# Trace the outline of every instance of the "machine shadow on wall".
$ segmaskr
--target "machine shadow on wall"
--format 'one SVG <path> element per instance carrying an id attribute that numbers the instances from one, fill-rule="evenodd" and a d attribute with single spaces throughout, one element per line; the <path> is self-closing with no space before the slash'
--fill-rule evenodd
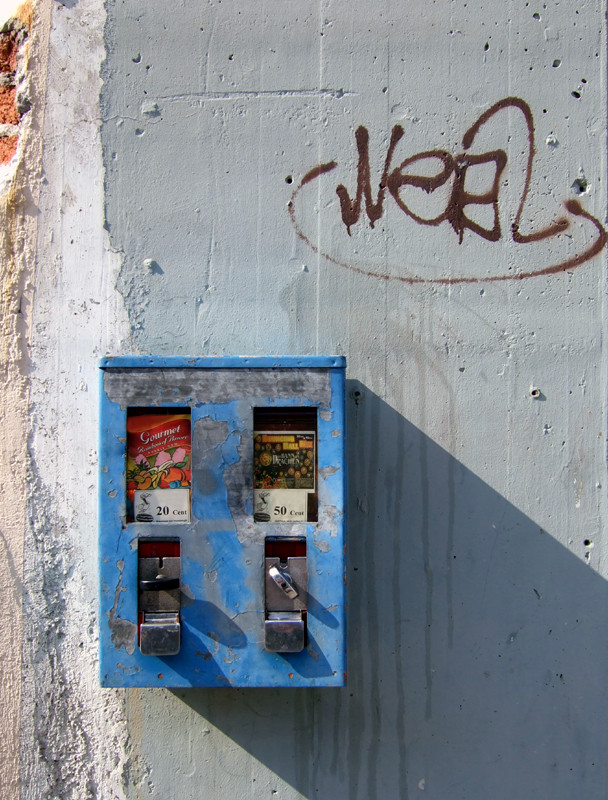
<path id="1" fill-rule="evenodd" d="M 583 780 L 593 796 L 601 796 L 606 742 L 603 730 L 604 704 L 598 702 L 595 716 L 576 699 L 579 695 L 605 697 L 604 664 L 591 657 L 606 626 L 607 584 L 599 575 L 504 498 L 362 384 L 347 381 L 349 515 L 347 522 L 349 681 L 345 689 L 175 690 L 173 694 L 306 798 L 364 799 L 417 797 L 423 789 L 435 800 L 509 800 L 533 796 L 571 800 Z M 577 546 L 578 531 L 570 532 Z"/>

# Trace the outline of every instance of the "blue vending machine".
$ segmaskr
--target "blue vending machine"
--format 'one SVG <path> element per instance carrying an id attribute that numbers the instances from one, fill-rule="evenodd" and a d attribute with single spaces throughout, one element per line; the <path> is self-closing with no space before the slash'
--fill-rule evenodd
<path id="1" fill-rule="evenodd" d="M 342 686 L 345 682 L 345 558 L 344 525 L 345 498 L 344 357 L 226 357 L 208 358 L 123 356 L 103 359 L 101 365 L 100 457 L 100 681 L 104 687 L 197 687 Z"/>

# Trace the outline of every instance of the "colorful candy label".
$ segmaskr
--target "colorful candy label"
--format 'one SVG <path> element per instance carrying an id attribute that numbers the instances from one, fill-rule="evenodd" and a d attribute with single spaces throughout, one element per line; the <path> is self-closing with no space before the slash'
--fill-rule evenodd
<path id="1" fill-rule="evenodd" d="M 177 413 L 167 413 L 160 409 L 141 410 L 137 409 L 136 413 L 127 413 L 127 517 L 128 521 L 149 522 L 190 522 L 191 461 L 191 422 L 189 412 Z"/>
<path id="2" fill-rule="evenodd" d="M 315 457 L 315 432 L 289 432 L 255 431 L 254 436 L 254 519 L 259 522 L 307 521 L 308 495 L 315 491 L 316 462 Z"/>

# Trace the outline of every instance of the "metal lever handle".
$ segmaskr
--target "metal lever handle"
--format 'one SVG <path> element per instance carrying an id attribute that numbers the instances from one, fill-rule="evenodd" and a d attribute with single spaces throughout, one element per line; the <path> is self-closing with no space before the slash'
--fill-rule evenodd
<path id="1" fill-rule="evenodd" d="M 288 573 L 280 571 L 276 566 L 271 566 L 269 569 L 269 575 L 274 581 L 285 593 L 291 600 L 297 597 L 299 593 L 291 581 L 292 581 L 291 577 Z"/>
<path id="2" fill-rule="evenodd" d="M 168 591 L 178 589 L 180 588 L 180 582 L 179 578 L 160 577 L 152 580 L 139 580 L 139 587 L 141 591 Z"/>

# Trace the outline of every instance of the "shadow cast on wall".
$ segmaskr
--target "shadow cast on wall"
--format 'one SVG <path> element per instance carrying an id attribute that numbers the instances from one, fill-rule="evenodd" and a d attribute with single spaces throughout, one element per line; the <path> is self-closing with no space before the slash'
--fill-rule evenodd
<path id="1" fill-rule="evenodd" d="M 605 691 L 607 582 L 520 511 L 360 383 L 347 382 L 349 491 L 348 568 L 349 682 L 345 689 L 176 690 L 173 694 L 305 797 L 343 800 L 426 797 L 441 800 L 503 800 L 550 797 L 554 800 L 605 796 Z"/>

